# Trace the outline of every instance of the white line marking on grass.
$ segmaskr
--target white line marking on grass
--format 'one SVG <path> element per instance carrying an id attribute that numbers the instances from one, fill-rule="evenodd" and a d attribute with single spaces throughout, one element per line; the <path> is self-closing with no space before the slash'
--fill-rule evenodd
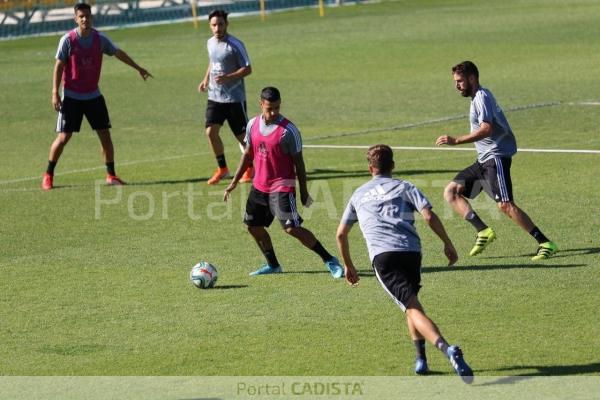
<path id="1" fill-rule="evenodd" d="M 596 150 L 588 149 L 584 150 L 574 149 L 536 149 L 520 148 L 517 152 L 542 153 L 569 153 L 592 154 L 600 154 L 600 150 Z M 476 150 L 472 147 L 468 148 L 450 147 L 431 147 L 409 146 L 389 146 L 393 149 L 402 150 L 423 150 L 430 151 L 428 150 L 439 151 L 472 151 Z M 368 149 L 371 145 L 305 145 L 302 147 L 311 148 L 336 149 Z"/>
<path id="2" fill-rule="evenodd" d="M 336 134 L 325 135 L 308 138 L 304 140 L 305 142 L 324 139 L 363 135 L 372 133 L 394 131 L 404 130 L 445 122 L 468 118 L 468 114 L 463 114 L 459 115 L 449 116 L 420 121 L 418 122 L 405 124 L 397 126 L 368 129 L 360 131 L 348 132 Z M 518 111 L 557 106 L 561 105 L 561 102 L 557 101 L 551 101 L 553 102 L 538 103 L 526 104 L 528 105 L 515 106 L 508 108 L 508 111 Z"/>
<path id="3" fill-rule="evenodd" d="M 569 105 L 588 106 L 600 106 L 600 102 L 596 101 L 585 101 L 581 102 L 574 102 L 568 103 Z"/>
<path id="4" fill-rule="evenodd" d="M 167 161 L 185 158 L 190 157 L 197 156 L 201 153 L 194 153 L 196 154 L 191 154 L 175 156 L 153 159 L 137 160 L 117 163 L 120 166 L 134 165 L 138 164 L 154 162 Z M 73 170 L 55 174 L 55 176 L 61 176 L 71 174 L 94 171 L 103 169 L 107 168 L 104 166 L 97 166 L 88 168 Z M 42 179 L 42 174 L 38 175 L 40 176 L 32 177 L 19 178 L 10 180 L 0 181 L 0 185 L 7 184 L 29 181 L 34 180 Z"/>
<path id="5" fill-rule="evenodd" d="M 306 138 L 304 142 L 325 139 L 360 135 L 379 132 L 383 132 L 401 130 L 405 130 L 428 125 L 467 118 L 468 114 L 463 114 L 438 118 L 396 126 L 381 128 L 376 128 L 368 130 L 335 134 Z M 580 150 L 558 149 L 519 149 L 520 152 L 551 153 L 568 153 L 599 154 L 600 150 Z M 132 165 L 151 162 L 175 160 L 199 155 L 199 153 L 185 155 L 175 156 L 156 159 L 140 160 L 136 160 L 128 162 L 120 162 L 119 166 Z M 535 103 L 519 106 L 515 106 L 508 109 L 510 111 L 517 111 L 556 106 L 563 104 L 559 101 L 542 103 Z M 453 151 L 473 151 L 473 148 L 427 147 L 392 147 L 393 149 L 408 150 L 430 150 Z M 348 149 L 352 148 L 361 149 L 368 148 L 368 146 L 347 146 L 325 145 L 303 145 L 303 147 L 310 148 L 344 148 Z M 62 172 L 54 175 L 59 176 L 77 173 L 94 171 L 104 169 L 104 166 L 94 167 Z M 36 180 L 41 178 L 41 176 L 36 176 L 0 181 L 0 185 Z M 600 102 L 594 101 L 568 102 L 567 105 L 593 106 L 599 106 Z"/>

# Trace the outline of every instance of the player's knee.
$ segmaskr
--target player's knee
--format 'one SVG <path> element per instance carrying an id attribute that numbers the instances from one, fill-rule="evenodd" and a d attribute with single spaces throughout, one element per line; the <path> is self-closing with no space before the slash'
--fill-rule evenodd
<path id="1" fill-rule="evenodd" d="M 69 141 L 71 137 L 71 135 L 69 134 L 60 134 L 56 137 L 55 141 L 56 145 L 62 146 L 66 145 Z"/>
<path id="2" fill-rule="evenodd" d="M 110 130 L 106 129 L 104 130 L 98 130 L 97 133 L 101 140 L 110 141 L 111 139 L 111 137 Z"/>
<path id="3" fill-rule="evenodd" d="M 247 229 L 250 234 L 254 237 L 257 237 L 260 233 L 260 227 L 252 226 L 247 226 Z"/>
<path id="4" fill-rule="evenodd" d="M 211 127 L 207 127 L 205 132 L 207 137 L 210 138 L 215 138 L 219 136 L 219 129 L 217 129 L 213 126 L 209 126 Z"/>
<path id="5" fill-rule="evenodd" d="M 298 227 L 285 227 L 284 230 L 286 233 L 292 236 L 297 236 L 298 232 Z"/>
<path id="6" fill-rule="evenodd" d="M 507 215 L 511 215 L 513 212 L 515 208 L 515 207 L 514 203 L 510 202 L 498 202 L 497 204 L 499 209 L 505 214 Z"/>
<path id="7" fill-rule="evenodd" d="M 409 300 L 407 304 L 406 305 L 406 313 L 413 312 L 416 310 L 423 312 L 423 308 L 416 294 L 414 294 Z"/>
<path id="8" fill-rule="evenodd" d="M 454 182 L 451 182 L 451 183 L 447 185 L 444 191 L 444 198 L 448 203 L 455 201 L 459 195 L 460 191 L 459 185 Z"/>

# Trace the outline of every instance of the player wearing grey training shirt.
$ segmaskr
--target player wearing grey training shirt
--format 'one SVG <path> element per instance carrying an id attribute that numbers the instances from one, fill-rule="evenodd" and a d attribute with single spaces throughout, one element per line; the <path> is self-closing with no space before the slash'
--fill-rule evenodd
<path id="1" fill-rule="evenodd" d="M 208 16 L 209 24 L 213 35 L 207 42 L 209 61 L 207 69 L 203 79 L 198 86 L 199 92 L 208 92 L 208 98 L 205 116 L 205 130 L 218 165 L 214 175 L 206 182 L 211 185 L 218 183 L 221 179 L 230 176 L 224 153 L 224 146 L 219 134 L 221 126 L 227 121 L 235 137 L 243 148 L 246 125 L 248 121 L 244 82 L 244 77 L 250 75 L 252 71 L 248 54 L 242 41 L 231 35 L 227 31 L 229 24 L 227 18 L 228 14 L 223 10 L 214 10 Z M 252 173 L 251 165 L 242 177 L 241 182 L 251 182 Z"/>
<path id="2" fill-rule="evenodd" d="M 418 299 L 418 293 L 420 289 L 421 257 L 420 239 L 414 226 L 414 211 L 420 213 L 428 225 L 444 244 L 444 252 L 451 266 L 458 260 L 457 253 L 440 220 L 432 210 L 432 206 L 422 192 L 409 182 L 392 178 L 391 174 L 394 167 L 392 148 L 381 144 L 370 147 L 367 153 L 369 171 L 373 178 L 354 192 L 346 208 L 337 231 L 336 238 L 344 266 L 346 279 L 353 286 L 357 285 L 359 278 L 350 254 L 348 235 L 354 223 L 358 221 L 368 248 L 373 270 L 380 284 L 405 313 L 409 331 L 417 352 L 415 370 L 419 375 L 428 373 L 427 359 L 425 353 L 425 339 L 433 344 L 447 356 L 456 372 L 467 384 L 473 381 L 473 372 L 463 358 L 461 349 L 456 346 L 450 346 L 442 336 L 437 326 L 425 313 Z"/>
<path id="3" fill-rule="evenodd" d="M 365 238 L 371 260 L 381 253 L 390 252 L 421 252 L 420 240 L 414 225 L 414 211 L 419 212 L 424 208 L 431 208 L 430 204 L 421 191 L 409 182 L 392 178 L 388 176 L 376 175 L 373 179 L 363 185 L 354 192 L 342 217 L 342 224 L 351 225 L 357 221 Z"/>
<path id="4" fill-rule="evenodd" d="M 437 138 L 436 145 L 453 145 L 468 143 L 475 143 L 478 161 L 457 174 L 453 181 L 445 188 L 444 197 L 454 210 L 471 224 L 477 231 L 476 243 L 469 254 L 474 256 L 482 252 L 496 237 L 494 230 L 486 225 L 473 210 L 467 198 L 474 199 L 483 189 L 497 204 L 499 209 L 533 237 L 538 243 L 538 249 L 532 260 L 536 261 L 545 259 L 553 255 L 557 250 L 556 244 L 549 240 L 532 221 L 528 215 L 514 203 L 510 170 L 513 155 L 517 152 L 516 141 L 513 133 L 504 114 L 490 91 L 480 86 L 478 69 L 473 62 L 465 61 L 451 68 L 456 87 L 463 97 L 471 97 L 470 114 L 471 130 L 469 134 L 456 137 L 444 135 Z"/>

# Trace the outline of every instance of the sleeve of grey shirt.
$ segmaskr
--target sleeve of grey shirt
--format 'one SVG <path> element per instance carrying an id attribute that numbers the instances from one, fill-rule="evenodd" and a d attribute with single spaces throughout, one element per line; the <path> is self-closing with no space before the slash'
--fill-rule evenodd
<path id="1" fill-rule="evenodd" d="M 341 223 L 347 225 L 353 225 L 358 219 L 358 217 L 355 209 L 352 203 L 354 196 L 352 196 L 347 205 L 341 219 Z"/>
<path id="2" fill-rule="evenodd" d="M 290 121 L 286 128 L 282 138 L 280 144 L 285 154 L 293 155 L 298 153 L 302 151 L 302 141 L 300 132 L 296 126 L 292 123 Z"/>
<path id="3" fill-rule="evenodd" d="M 415 186 L 407 182 L 406 182 L 409 186 L 404 193 L 408 201 L 414 206 L 416 211 L 420 211 L 424 208 L 432 208 L 432 205 L 422 192 Z"/>
<path id="4" fill-rule="evenodd" d="M 100 33 L 101 45 L 102 52 L 110 56 L 114 56 L 118 49 L 118 47 L 111 41 L 112 40 L 102 33 Z"/>
<path id="5" fill-rule="evenodd" d="M 70 52 L 70 42 L 68 39 L 68 34 L 66 34 L 60 39 L 55 59 L 67 62 L 65 61 L 68 59 Z"/>
<path id="6" fill-rule="evenodd" d="M 246 128 L 245 137 L 246 148 L 251 147 L 251 132 L 252 126 L 254 122 L 256 117 L 251 119 L 250 120 L 247 124 Z"/>

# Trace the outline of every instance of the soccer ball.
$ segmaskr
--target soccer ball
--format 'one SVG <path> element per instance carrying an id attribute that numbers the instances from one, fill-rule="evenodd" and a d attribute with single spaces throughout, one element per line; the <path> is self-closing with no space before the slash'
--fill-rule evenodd
<path id="1" fill-rule="evenodd" d="M 217 281 L 218 275 L 217 270 L 215 266 L 209 263 L 204 261 L 199 261 L 192 269 L 189 276 L 192 283 L 197 287 L 202 289 L 213 288 Z"/>

